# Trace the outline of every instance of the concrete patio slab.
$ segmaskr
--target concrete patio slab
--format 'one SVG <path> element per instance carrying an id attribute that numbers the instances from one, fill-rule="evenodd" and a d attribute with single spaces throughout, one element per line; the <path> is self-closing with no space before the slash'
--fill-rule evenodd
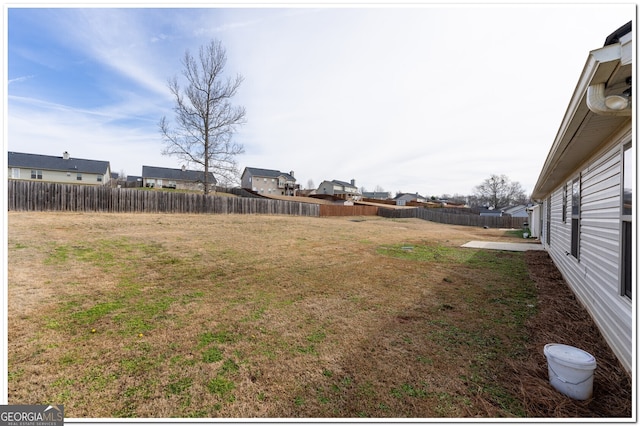
<path id="1" fill-rule="evenodd" d="M 541 250 L 545 250 L 541 243 L 517 243 L 501 242 L 479 241 L 471 241 L 461 246 L 468 248 L 476 248 L 496 250 L 513 251 Z"/>

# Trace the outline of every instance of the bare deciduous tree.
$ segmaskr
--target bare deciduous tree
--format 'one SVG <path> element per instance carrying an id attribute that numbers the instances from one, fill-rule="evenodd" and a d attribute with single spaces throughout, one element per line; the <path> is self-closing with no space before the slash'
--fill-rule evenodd
<path id="1" fill-rule="evenodd" d="M 503 175 L 499 175 L 492 174 L 489 178 L 485 179 L 482 184 L 475 187 L 474 195 L 476 195 L 480 201 L 495 209 L 506 207 L 516 202 L 521 202 L 526 199 L 525 191 L 521 187 L 520 183 L 516 182 L 511 182 L 507 176 Z"/>
<path id="2" fill-rule="evenodd" d="M 243 146 L 233 141 L 233 135 L 239 126 L 245 123 L 245 107 L 231 105 L 231 100 L 244 80 L 240 74 L 233 78 L 224 78 L 223 73 L 226 62 L 226 51 L 220 41 L 213 40 L 208 44 L 199 48 L 199 57 L 195 57 L 187 50 L 182 61 L 184 68 L 182 73 L 187 82 L 187 87 L 182 90 L 176 77 L 169 80 L 168 86 L 175 100 L 176 129 L 172 128 L 165 116 L 161 120 L 159 126 L 165 146 L 161 154 L 176 156 L 188 164 L 196 164 L 203 169 L 205 194 L 209 194 L 209 171 L 220 181 L 233 181 L 239 174 L 236 157 L 244 152 Z"/>

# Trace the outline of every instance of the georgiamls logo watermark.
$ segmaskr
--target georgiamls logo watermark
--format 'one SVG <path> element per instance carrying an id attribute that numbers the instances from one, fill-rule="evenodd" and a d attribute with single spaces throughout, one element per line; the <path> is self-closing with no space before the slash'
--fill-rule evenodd
<path id="1" fill-rule="evenodd" d="M 64 423 L 64 407 L 61 405 L 8 405 L 6 406 L 0 406 L 0 426 L 62 426 Z"/>

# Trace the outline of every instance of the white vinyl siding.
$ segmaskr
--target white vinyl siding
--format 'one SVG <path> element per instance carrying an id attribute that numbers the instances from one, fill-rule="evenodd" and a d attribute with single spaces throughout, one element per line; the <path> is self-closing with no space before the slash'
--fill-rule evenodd
<path id="1" fill-rule="evenodd" d="M 87 173 L 79 174 L 76 172 L 41 169 L 24 168 L 14 167 L 11 170 L 11 178 L 13 179 L 36 180 L 46 182 L 64 183 L 85 184 L 88 182 L 91 184 L 102 184 L 109 181 L 107 178 L 108 174 L 100 175 Z M 82 180 L 78 180 L 78 175 L 82 176 Z M 34 177 L 32 177 L 32 172 L 36 172 Z M 98 180 L 98 177 L 102 177 L 102 181 Z"/>
<path id="2" fill-rule="evenodd" d="M 631 372 L 632 350 L 632 315 L 631 302 L 628 297 L 621 295 L 620 284 L 620 239 L 622 151 L 621 146 L 630 136 L 608 146 L 594 156 L 581 170 L 577 170 L 565 183 L 570 194 L 571 184 L 576 177 L 580 176 L 580 211 L 579 258 L 571 257 L 571 221 L 562 222 L 562 206 L 563 186 L 557 187 L 551 195 L 551 224 L 544 224 L 552 228 L 551 244 L 546 246 L 550 255 L 579 300 L 583 303 L 597 324 L 605 338 L 627 370 Z M 570 195 L 567 201 L 568 213 L 572 210 L 572 200 Z"/>

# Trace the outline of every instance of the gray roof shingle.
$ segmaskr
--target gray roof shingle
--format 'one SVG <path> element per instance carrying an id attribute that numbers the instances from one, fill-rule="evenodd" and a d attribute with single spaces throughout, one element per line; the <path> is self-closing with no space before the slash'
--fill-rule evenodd
<path id="1" fill-rule="evenodd" d="M 291 180 L 295 181 L 296 180 L 290 173 L 286 173 L 276 170 L 265 169 L 249 167 L 246 167 L 246 171 L 250 173 L 253 176 L 276 178 L 280 176 L 284 176 L 286 180 Z"/>
<path id="2" fill-rule="evenodd" d="M 67 159 L 60 157 L 36 154 L 14 152 L 8 151 L 8 167 L 26 168 L 47 170 L 99 174 L 105 174 L 110 166 L 108 161 L 81 159 L 71 157 Z"/>
<path id="3" fill-rule="evenodd" d="M 142 177 L 145 178 L 167 179 L 194 182 L 204 182 L 204 172 L 202 171 L 187 170 L 167 168 L 151 166 L 142 166 Z M 208 182 L 212 184 L 217 183 L 213 173 L 209 172 L 208 176 L 209 176 Z"/>
<path id="4" fill-rule="evenodd" d="M 346 188 L 346 187 L 353 188 L 357 189 L 358 188 L 354 185 L 350 183 L 338 180 L 332 180 L 331 182 L 342 186 Z"/>

